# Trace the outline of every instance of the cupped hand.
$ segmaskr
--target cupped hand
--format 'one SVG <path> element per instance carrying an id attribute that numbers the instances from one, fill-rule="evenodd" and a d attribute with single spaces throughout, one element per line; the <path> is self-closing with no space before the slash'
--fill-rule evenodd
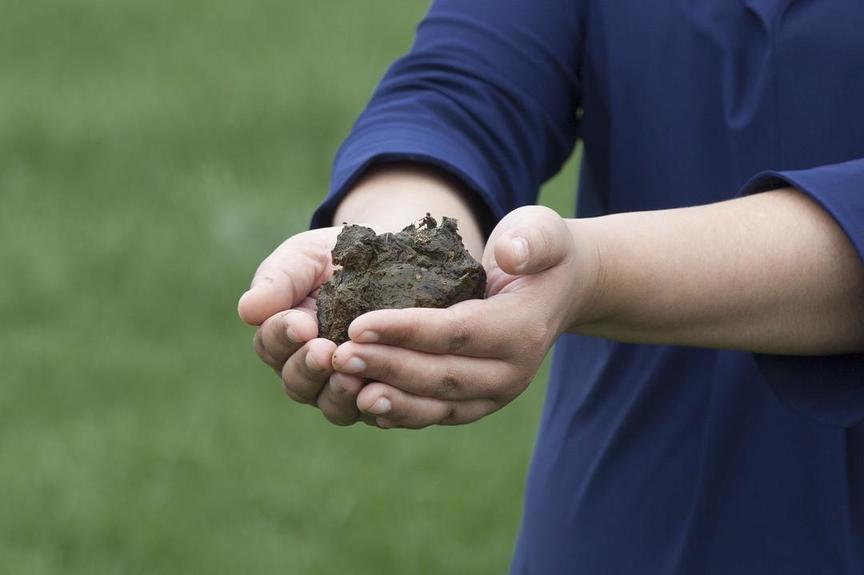
<path id="1" fill-rule="evenodd" d="M 359 391 L 356 408 L 374 418 L 379 427 L 420 428 L 436 424 L 449 425 L 473 422 L 505 406 L 528 387 L 551 344 L 571 322 L 574 310 L 591 299 L 599 267 L 596 252 L 586 246 L 577 250 L 573 232 L 556 212 L 543 207 L 525 207 L 508 214 L 492 232 L 482 260 L 488 276 L 487 299 L 465 301 L 445 309 L 378 310 L 357 318 L 349 327 L 350 340 L 332 352 L 332 365 L 337 374 L 373 381 Z"/>
<path id="2" fill-rule="evenodd" d="M 345 425 L 353 423 L 360 417 L 356 405 L 356 398 L 362 386 L 362 380 L 356 376 L 334 373 L 331 360 L 337 344 L 318 336 L 316 309 L 317 290 L 332 274 L 331 250 L 342 227 L 330 227 L 305 232 L 289 238 L 262 262 L 255 274 L 251 287 L 239 300 L 238 313 L 244 321 L 257 327 L 253 341 L 254 348 L 259 357 L 280 375 L 287 395 L 296 401 L 318 406 L 327 419 L 336 424 Z"/>

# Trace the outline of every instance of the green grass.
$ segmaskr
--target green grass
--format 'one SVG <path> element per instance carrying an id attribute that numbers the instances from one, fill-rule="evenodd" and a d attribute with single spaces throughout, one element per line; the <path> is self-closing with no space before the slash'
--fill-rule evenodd
<path id="1" fill-rule="evenodd" d="M 332 427 L 313 411 L 285 400 L 275 377 L 251 353 L 251 332 L 235 316 L 235 303 L 260 259 L 285 237 L 302 230 L 326 188 L 332 155 L 389 62 L 407 48 L 426 3 L 420 0 L 347 2 L 277 1 L 3 0 L 0 4 L 0 573 L 30 574 L 177 573 L 499 573 L 506 570 L 517 529 L 525 473 L 542 400 L 542 378 L 509 408 L 473 426 L 412 432 Z M 567 213 L 574 175 L 573 163 L 544 194 L 544 201 Z"/>

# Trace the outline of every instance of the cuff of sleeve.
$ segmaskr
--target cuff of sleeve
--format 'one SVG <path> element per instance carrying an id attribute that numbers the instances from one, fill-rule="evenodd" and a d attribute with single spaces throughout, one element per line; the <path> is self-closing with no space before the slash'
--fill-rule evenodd
<path id="1" fill-rule="evenodd" d="M 823 423 L 848 427 L 864 422 L 864 354 L 807 357 L 755 354 L 756 361 L 764 378 L 782 401 L 796 411 Z M 763 172 L 751 179 L 742 189 L 740 196 L 791 186 L 815 201 L 834 219 L 847 235 L 864 263 L 864 159 L 797 171 Z"/>
<path id="2" fill-rule="evenodd" d="M 462 182 L 477 209 L 478 221 L 487 237 L 495 223 L 509 211 L 501 202 L 495 192 L 497 186 L 493 175 L 481 168 L 484 164 L 472 148 L 459 141 L 457 136 L 448 137 L 432 131 L 420 130 L 416 127 L 405 127 L 384 128 L 377 126 L 373 134 L 354 133 L 343 145 L 336 157 L 332 174 L 330 191 L 324 201 L 314 213 L 311 222 L 311 227 L 316 228 L 331 225 L 334 212 L 343 198 L 364 172 L 373 165 L 384 163 L 409 161 L 431 165 L 444 171 Z"/>

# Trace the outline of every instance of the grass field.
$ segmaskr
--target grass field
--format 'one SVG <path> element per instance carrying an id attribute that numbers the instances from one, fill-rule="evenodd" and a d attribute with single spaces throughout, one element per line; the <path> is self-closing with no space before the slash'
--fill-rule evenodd
<path id="1" fill-rule="evenodd" d="M 506 570 L 517 529 L 524 477 L 542 402 L 543 376 L 511 407 L 473 426 L 411 432 L 331 427 L 316 412 L 285 400 L 274 375 L 251 353 L 251 331 L 236 319 L 235 305 L 259 260 L 284 238 L 301 230 L 326 188 L 332 155 L 389 62 L 407 48 L 426 3 L 418 0 L 315 1 L 151 0 L 0 0 L 0 574 L 264 573 L 500 573 Z M 572 164 L 544 193 L 544 202 L 567 212 L 575 174 Z"/>

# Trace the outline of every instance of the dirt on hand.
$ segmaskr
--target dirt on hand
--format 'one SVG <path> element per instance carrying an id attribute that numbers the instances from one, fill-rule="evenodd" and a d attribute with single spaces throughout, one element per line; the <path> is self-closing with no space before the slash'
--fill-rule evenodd
<path id="1" fill-rule="evenodd" d="M 464 300 L 483 298 L 486 286 L 486 274 L 484 268 L 464 248 L 455 219 L 444 217 L 440 226 L 428 213 L 416 226 L 412 224 L 400 232 L 377 235 L 371 228 L 355 225 L 345 225 L 332 252 L 333 265 L 342 267 L 320 288 L 317 304 L 319 336 L 340 344 L 348 340 L 348 326 L 357 317 L 372 310 L 416 307 L 433 308 L 445 308 Z"/>

